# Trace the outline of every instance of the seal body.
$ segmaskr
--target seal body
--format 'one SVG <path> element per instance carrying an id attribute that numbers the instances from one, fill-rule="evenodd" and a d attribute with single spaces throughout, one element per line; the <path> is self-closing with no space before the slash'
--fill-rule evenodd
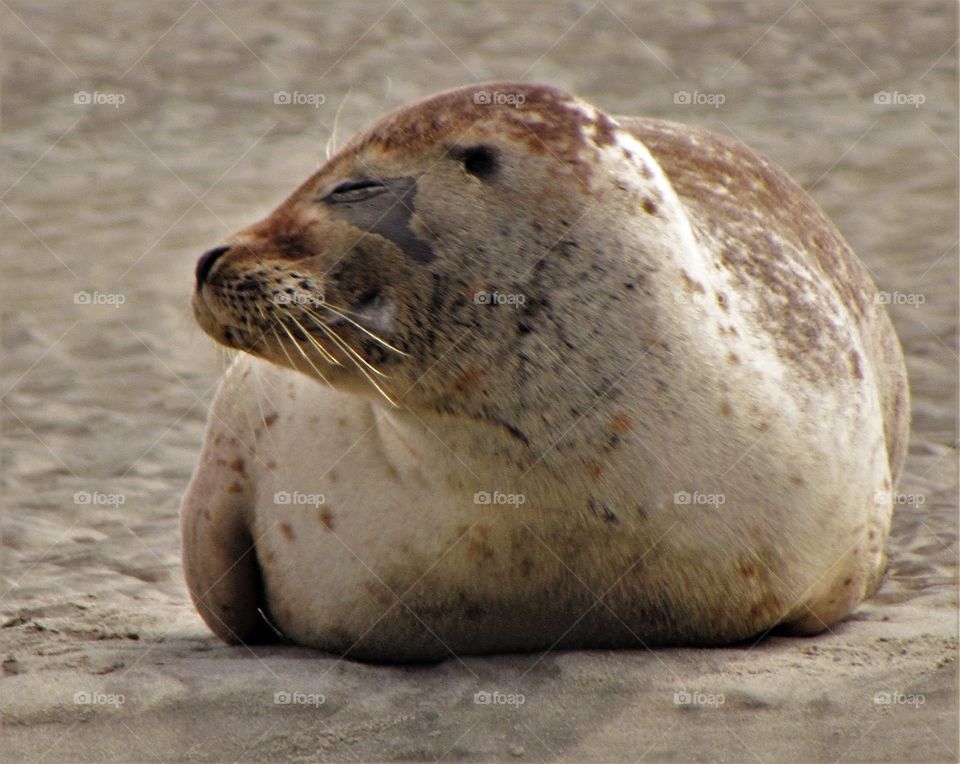
<path id="1" fill-rule="evenodd" d="M 189 590 L 204 620 L 224 641 L 244 643 L 282 638 L 365 660 L 434 660 L 459 654 L 546 649 L 728 643 L 771 631 L 816 634 L 845 616 L 878 586 L 895 485 L 903 466 L 908 432 L 908 395 L 901 349 L 866 271 L 821 210 L 782 171 L 734 141 L 655 119 L 612 118 L 558 89 L 525 83 L 496 83 L 443 93 L 388 115 L 352 140 L 266 219 L 238 233 L 198 262 L 194 310 L 200 325 L 219 342 L 243 351 L 226 374 L 212 408 L 203 454 L 182 506 L 184 564 Z"/>

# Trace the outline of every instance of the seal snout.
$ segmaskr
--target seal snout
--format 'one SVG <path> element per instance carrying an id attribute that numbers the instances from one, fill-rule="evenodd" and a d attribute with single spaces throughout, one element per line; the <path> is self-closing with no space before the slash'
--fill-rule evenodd
<path id="1" fill-rule="evenodd" d="M 230 246 L 219 246 L 206 252 L 198 259 L 195 272 L 196 276 L 196 284 L 198 289 L 202 287 L 207 277 L 219 258 L 225 254 L 230 250 Z"/>

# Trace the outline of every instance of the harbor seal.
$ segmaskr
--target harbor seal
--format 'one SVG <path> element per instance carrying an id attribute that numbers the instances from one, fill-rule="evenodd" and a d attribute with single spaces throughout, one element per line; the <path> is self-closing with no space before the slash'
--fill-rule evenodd
<path id="1" fill-rule="evenodd" d="M 876 588 L 882 574 L 894 489 L 904 462 L 908 428 L 908 391 L 901 349 L 869 276 L 832 223 L 783 171 L 734 140 L 654 119 L 616 118 L 552 86 L 502 82 L 444 92 L 389 114 L 352 139 L 266 218 L 232 236 L 198 260 L 193 306 L 198 323 L 215 340 L 239 351 L 211 408 L 205 444 L 182 507 L 183 556 L 188 590 L 212 632 L 231 644 L 285 640 L 364 660 L 429 662 L 453 655 L 550 649 L 726 644 L 778 630 L 813 635 L 843 618 Z"/>

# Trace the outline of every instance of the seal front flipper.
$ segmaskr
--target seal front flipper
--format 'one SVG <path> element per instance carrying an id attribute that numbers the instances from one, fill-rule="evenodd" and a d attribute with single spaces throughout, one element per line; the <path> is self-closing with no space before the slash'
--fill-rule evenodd
<path id="1" fill-rule="evenodd" d="M 182 549 L 186 583 L 195 606 L 210 629 L 228 644 L 259 644 L 278 641 L 278 637 L 266 619 L 268 615 L 261 573 L 254 542 L 243 517 L 242 509 L 222 486 L 217 487 L 209 466 L 201 462 L 183 502 L 181 519 L 183 544 Z"/>
<path id="2" fill-rule="evenodd" d="M 229 425 L 235 412 L 225 411 L 224 392 L 236 378 L 234 365 L 225 378 L 211 412 L 211 421 L 200 460 L 183 500 L 181 510 L 182 557 L 187 587 L 196 608 L 208 626 L 219 638 L 230 644 L 259 644 L 279 641 L 280 637 L 270 624 L 261 571 L 247 517 L 251 504 L 251 486 L 244 467 L 244 450 L 233 434 L 242 428 L 232 429 Z"/>

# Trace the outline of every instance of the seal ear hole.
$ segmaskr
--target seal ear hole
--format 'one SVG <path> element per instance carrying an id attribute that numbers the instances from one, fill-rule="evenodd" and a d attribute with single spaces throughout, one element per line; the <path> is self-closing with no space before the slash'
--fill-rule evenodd
<path id="1" fill-rule="evenodd" d="M 496 151 L 487 145 L 477 145 L 463 150 L 460 157 L 467 172 L 480 178 L 488 178 L 496 173 L 498 164 Z"/>

